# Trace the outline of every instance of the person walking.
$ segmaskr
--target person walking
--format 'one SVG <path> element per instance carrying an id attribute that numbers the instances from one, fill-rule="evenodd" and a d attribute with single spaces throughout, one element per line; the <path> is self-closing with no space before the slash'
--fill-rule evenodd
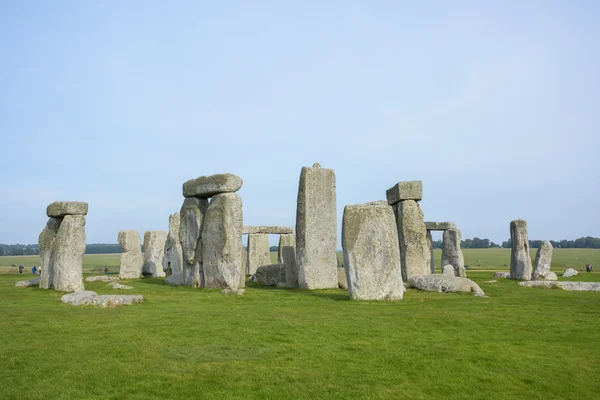
<path id="1" fill-rule="evenodd" d="M 104 273 L 108 273 L 108 266 L 109 265 L 105 264 Z"/>
<path id="2" fill-rule="evenodd" d="M 31 268 L 32 274 L 36 274 L 36 266 L 35 265 Z"/>
<path id="3" fill-rule="evenodd" d="M 23 265 L 19 265 L 19 273 L 21 274 L 23 273 L 23 269 L 24 269 Z"/>

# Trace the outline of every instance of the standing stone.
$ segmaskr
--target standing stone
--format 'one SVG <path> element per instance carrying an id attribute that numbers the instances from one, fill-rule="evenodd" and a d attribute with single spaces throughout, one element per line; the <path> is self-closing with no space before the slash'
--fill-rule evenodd
<path id="1" fill-rule="evenodd" d="M 162 263 L 162 268 L 165 273 L 169 272 L 169 276 L 166 277 L 165 282 L 172 285 L 184 285 L 183 272 L 183 258 L 181 242 L 179 238 L 180 222 L 180 218 L 179 213 L 175 213 L 169 216 L 169 230 L 164 249 L 164 255 Z"/>
<path id="2" fill-rule="evenodd" d="M 281 234 L 280 237 L 278 249 L 278 263 L 285 265 L 285 275 L 286 287 L 291 288 L 298 288 L 298 281 L 296 263 L 296 256 L 295 247 L 296 241 L 294 233 L 291 234 Z"/>
<path id="3" fill-rule="evenodd" d="M 449 229 L 443 232 L 443 244 L 441 265 L 453 265 L 456 277 L 466 277 L 463 254 L 460 246 L 461 238 L 461 232 L 457 229 Z"/>
<path id="4" fill-rule="evenodd" d="M 248 237 L 247 275 L 254 275 L 258 267 L 272 264 L 270 256 L 270 248 L 267 234 L 249 234 Z"/>
<path id="5" fill-rule="evenodd" d="M 241 242 L 240 246 L 240 250 L 242 255 L 241 259 L 240 272 L 241 270 L 240 277 L 240 284 L 239 288 L 244 288 L 246 283 L 246 275 L 248 259 L 248 251 L 246 247 Z"/>
<path id="6" fill-rule="evenodd" d="M 144 235 L 144 262 L 142 272 L 145 275 L 150 275 L 154 277 L 164 277 L 165 273 L 162 267 L 165 246 L 167 238 L 167 233 L 163 231 L 147 231 Z"/>
<path id="7" fill-rule="evenodd" d="M 551 261 L 552 259 L 553 247 L 550 242 L 546 240 L 542 242 L 541 246 L 540 246 L 537 251 L 531 280 L 547 280 L 550 272 Z"/>
<path id="8" fill-rule="evenodd" d="M 296 232 L 296 259 L 299 287 L 309 289 L 338 288 L 336 247 L 337 233 L 336 200 L 336 183 L 334 170 L 322 168 L 316 163 L 311 167 L 303 167 L 300 176 L 297 203 Z"/>
<path id="9" fill-rule="evenodd" d="M 41 274 L 39 287 L 45 289 L 53 288 L 54 270 L 54 259 L 55 253 L 54 242 L 62 221 L 62 218 L 56 218 L 50 217 L 46 225 L 46 226 L 40 234 L 38 242 L 39 250 L 39 254 L 41 261 Z"/>
<path id="10" fill-rule="evenodd" d="M 53 284 L 56 291 L 73 292 L 84 290 L 82 271 L 82 261 L 86 246 L 85 225 L 85 217 L 82 215 L 66 215 L 60 224 L 53 246 L 54 247 Z"/>
<path id="11" fill-rule="evenodd" d="M 202 225 L 205 213 L 208 206 L 208 200 L 192 197 L 184 200 L 180 213 L 180 229 L 179 233 L 182 249 L 184 264 L 183 262 L 184 283 L 186 286 L 203 287 L 201 269 L 202 257 L 201 234 Z"/>
<path id="12" fill-rule="evenodd" d="M 224 193 L 213 196 L 207 209 L 202 230 L 202 246 L 204 281 L 204 287 L 211 288 L 223 288 L 236 289 L 240 286 L 241 263 L 242 257 L 240 246 L 243 222 L 241 197 L 235 193 Z"/>
<path id="13" fill-rule="evenodd" d="M 344 262 L 348 284 L 349 295 L 351 299 L 364 300 L 398 300 L 403 298 L 404 289 L 401 274 L 400 254 L 398 244 L 398 235 L 393 209 L 383 200 L 382 202 L 346 206 L 344 210 L 342 229 L 342 240 L 344 255 Z"/>
<path id="14" fill-rule="evenodd" d="M 527 227 L 526 221 L 522 220 L 515 220 L 510 223 L 510 229 L 512 246 L 511 253 L 510 275 L 511 279 L 522 280 L 531 280 L 532 270 L 531 260 L 529 252 L 529 247 Z"/>
<path id="15" fill-rule="evenodd" d="M 433 274 L 435 273 L 435 269 L 434 252 L 433 244 L 432 235 L 430 230 L 427 230 L 427 244 L 429 248 L 430 254 L 430 273 Z"/>
<path id="16" fill-rule="evenodd" d="M 143 259 L 141 249 L 141 239 L 137 230 L 121 230 L 118 235 L 118 241 L 122 248 L 122 253 L 120 257 L 120 268 L 119 277 L 122 279 L 136 279 L 142 276 Z"/>
<path id="17" fill-rule="evenodd" d="M 401 262 L 402 268 L 402 277 L 404 281 L 414 275 L 426 275 L 430 273 L 431 259 L 431 255 L 429 247 L 427 243 L 427 231 L 425 228 L 423 213 L 418 204 L 415 200 L 404 200 L 394 206 L 395 210 L 398 232 Z"/>

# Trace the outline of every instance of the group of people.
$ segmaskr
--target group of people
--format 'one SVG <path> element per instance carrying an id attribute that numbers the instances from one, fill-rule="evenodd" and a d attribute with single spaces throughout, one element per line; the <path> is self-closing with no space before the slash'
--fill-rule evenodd
<path id="1" fill-rule="evenodd" d="M 41 274 L 41 266 L 38 266 L 40 267 L 34 265 L 31 269 L 32 274 Z M 24 267 L 21 263 L 18 268 L 20 274 L 22 274 L 24 269 Z"/>
<path id="2" fill-rule="evenodd" d="M 593 272 L 592 265 L 590 264 L 586 264 L 586 272 L 589 273 Z"/>

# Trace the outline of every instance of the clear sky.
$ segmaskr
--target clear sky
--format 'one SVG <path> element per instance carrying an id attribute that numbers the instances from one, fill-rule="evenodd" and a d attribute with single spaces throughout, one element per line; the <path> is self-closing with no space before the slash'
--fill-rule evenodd
<path id="1" fill-rule="evenodd" d="M 456 221 L 465 238 L 476 236 L 500 242 L 509 238 L 509 221 L 520 218 L 528 220 L 530 239 L 558 239 L 600 235 L 600 178 L 598 158 L 600 137 L 600 2 L 596 1 L 177 1 L 41 1 L 0 0 L 0 243 L 35 243 L 46 221 L 45 207 L 54 200 L 88 201 L 87 243 L 115 242 L 120 229 L 167 230 L 169 214 L 178 211 L 183 200 L 180 187 L 186 179 L 228 171 L 243 177 L 244 224 L 294 225 L 299 169 L 317 162 L 336 171 L 339 233 L 344 205 L 384 199 L 386 189 L 401 180 L 423 180 L 424 190 L 422 205 L 426 220 Z"/>

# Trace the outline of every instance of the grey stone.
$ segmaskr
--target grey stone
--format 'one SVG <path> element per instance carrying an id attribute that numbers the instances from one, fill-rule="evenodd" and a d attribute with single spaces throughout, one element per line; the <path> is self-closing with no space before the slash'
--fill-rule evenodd
<path id="1" fill-rule="evenodd" d="M 209 288 L 221 288 L 238 289 L 240 282 L 242 254 L 240 247 L 243 223 L 242 206 L 241 197 L 235 193 L 224 193 L 213 196 L 207 209 L 202 232 L 204 287 Z"/>
<path id="2" fill-rule="evenodd" d="M 295 249 L 296 241 L 294 233 L 289 234 L 281 234 L 278 247 L 278 263 L 286 265 L 285 266 L 286 287 L 291 288 L 298 288 L 298 280 L 296 262 L 296 254 Z"/>
<path id="3" fill-rule="evenodd" d="M 442 269 L 443 271 L 443 275 L 452 276 L 452 277 L 456 276 L 454 268 L 452 265 L 444 265 Z"/>
<path id="4" fill-rule="evenodd" d="M 67 215 L 81 215 L 85 216 L 88 212 L 88 203 L 84 202 L 66 201 L 56 201 L 47 206 L 47 217 L 57 217 L 61 218 Z"/>
<path id="5" fill-rule="evenodd" d="M 181 243 L 183 256 L 183 273 L 184 285 L 188 286 L 199 287 L 203 286 L 202 278 L 200 270 L 200 265 L 202 261 L 201 229 L 208 205 L 208 200 L 196 198 L 188 198 L 184 200 L 180 213 L 180 228 L 179 235 Z"/>
<path id="6" fill-rule="evenodd" d="M 137 230 L 121 230 L 118 235 L 118 241 L 123 249 L 120 258 L 120 264 L 119 277 L 122 279 L 135 279 L 141 277 L 142 273 L 143 259 L 141 249 L 141 239 Z"/>
<path id="7" fill-rule="evenodd" d="M 33 279 L 21 281 L 16 282 L 15 287 L 23 287 L 40 286 L 40 283 L 41 277 L 39 276 Z"/>
<path id="8" fill-rule="evenodd" d="M 571 291 L 581 291 L 600 292 L 600 282 L 581 282 L 571 281 L 567 282 L 545 281 L 530 281 L 526 282 L 519 282 L 517 285 L 527 287 L 534 287 L 551 288 L 556 287 L 564 290 Z"/>
<path id="9" fill-rule="evenodd" d="M 248 238 L 247 271 L 247 275 L 254 275 L 258 267 L 271 264 L 269 240 L 267 234 L 249 234 Z"/>
<path id="10" fill-rule="evenodd" d="M 456 276 L 466 277 L 466 273 L 464 267 L 464 260 L 462 251 L 460 246 L 461 238 L 461 232 L 457 229 L 449 229 L 443 232 L 443 240 L 442 259 L 441 261 L 442 265 L 452 265 L 454 268 Z"/>
<path id="11" fill-rule="evenodd" d="M 125 290 L 134 289 L 132 286 L 124 285 L 117 282 L 111 282 L 107 284 L 107 286 L 112 288 L 113 289 L 120 289 Z"/>
<path id="12" fill-rule="evenodd" d="M 510 277 L 510 272 L 495 272 L 493 276 L 493 277 L 498 278 L 502 278 L 509 279 Z"/>
<path id="13" fill-rule="evenodd" d="M 344 290 L 348 290 L 348 282 L 346 274 L 346 271 L 344 267 L 339 267 L 337 268 L 338 276 L 338 287 Z"/>
<path id="14" fill-rule="evenodd" d="M 546 280 L 546 277 L 550 271 L 551 262 L 552 258 L 553 248 L 550 242 L 546 240 L 542 242 L 541 246 L 537 250 L 533 271 L 531 279 L 534 280 Z"/>
<path id="15" fill-rule="evenodd" d="M 241 243 L 240 244 L 241 257 L 240 274 L 240 283 L 239 287 L 244 288 L 246 284 L 248 256 L 248 251 L 246 247 Z"/>
<path id="16" fill-rule="evenodd" d="M 96 306 L 107 307 L 113 307 L 123 305 L 127 305 L 135 303 L 140 303 L 144 301 L 144 297 L 141 295 L 100 295 L 92 298 L 92 304 Z"/>
<path id="17" fill-rule="evenodd" d="M 569 268 L 565 270 L 562 275 L 564 277 L 572 277 L 578 275 L 578 271 L 572 268 Z"/>
<path id="18" fill-rule="evenodd" d="M 322 168 L 317 163 L 312 167 L 303 167 L 300 176 L 297 201 L 296 232 L 296 260 L 299 287 L 307 289 L 338 288 L 336 247 L 337 235 L 336 194 L 336 182 L 334 170 Z"/>
<path id="19" fill-rule="evenodd" d="M 229 173 L 204 176 L 186 181 L 183 185 L 183 196 L 187 198 L 191 197 L 208 198 L 218 194 L 238 191 L 241 187 L 243 183 L 242 179 L 239 176 Z"/>
<path id="20" fill-rule="evenodd" d="M 38 242 L 39 254 L 41 261 L 41 271 L 40 288 L 47 289 L 53 288 L 54 272 L 54 259 L 55 253 L 54 242 L 63 218 L 56 218 L 50 217 L 45 227 L 42 231 L 39 236 Z"/>
<path id="21" fill-rule="evenodd" d="M 545 280 L 550 281 L 556 281 L 558 279 L 556 273 L 555 273 L 551 271 L 547 272 L 545 276 Z"/>
<path id="22" fill-rule="evenodd" d="M 241 234 L 254 234 L 258 233 L 267 234 L 293 234 L 293 228 L 289 227 L 281 226 L 244 226 Z"/>
<path id="23" fill-rule="evenodd" d="M 72 293 L 66 294 L 61 297 L 62 302 L 71 304 L 75 306 L 82 305 L 92 304 L 94 298 L 97 297 L 97 293 L 92 291 L 87 291 L 83 290 Z"/>
<path id="24" fill-rule="evenodd" d="M 432 231 L 444 231 L 450 229 L 457 229 L 457 227 L 455 223 L 449 222 L 425 222 L 426 229 Z"/>
<path id="25" fill-rule="evenodd" d="M 427 240 L 427 233 L 423 218 L 423 214 L 417 202 L 413 200 L 405 200 L 395 205 L 394 210 L 396 217 L 399 240 L 402 271 L 402 278 L 405 282 L 410 276 L 417 275 L 426 275 L 430 273 L 431 255 Z"/>
<path id="26" fill-rule="evenodd" d="M 396 226 L 394 213 L 391 206 L 380 203 L 372 204 L 349 205 L 344 208 L 342 231 L 342 241 L 344 256 L 344 264 L 346 271 L 350 299 L 361 300 L 399 300 L 403 298 L 404 288 L 402 283 L 398 234 Z"/>
<path id="27" fill-rule="evenodd" d="M 529 245 L 527 227 L 526 221 L 522 220 L 515 220 L 510 223 L 511 242 L 512 242 L 511 254 L 510 275 L 511 279 L 530 281 L 532 273 L 532 266 L 529 251 Z"/>
<path id="28" fill-rule="evenodd" d="M 484 297 L 485 294 L 481 288 L 474 282 L 466 278 L 436 274 L 434 275 L 419 275 L 410 277 L 408 281 L 410 287 L 415 288 L 419 290 L 431 292 L 472 292 L 475 296 Z"/>
<path id="29" fill-rule="evenodd" d="M 492 284 L 493 283 L 497 283 L 497 280 L 487 280 L 489 281 L 484 281 L 484 283 Z"/>
<path id="30" fill-rule="evenodd" d="M 79 291 L 84 290 L 82 267 L 83 256 L 85 252 L 86 245 L 85 224 L 85 217 L 82 215 L 66 215 L 62 220 L 53 244 L 54 249 L 54 259 L 53 286 L 55 290 L 65 292 Z"/>
<path id="31" fill-rule="evenodd" d="M 387 199 L 389 205 L 394 205 L 401 201 L 408 200 L 420 201 L 422 198 L 422 181 L 406 181 L 404 182 L 399 182 L 392 187 L 386 191 L 386 195 Z"/>
<path id="32" fill-rule="evenodd" d="M 257 282 L 264 286 L 276 286 L 280 283 L 285 283 L 285 265 L 281 264 L 272 264 L 258 267 L 256 272 L 254 276 Z"/>
<path id="33" fill-rule="evenodd" d="M 182 248 L 179 236 L 180 226 L 180 218 L 179 213 L 174 213 L 169 216 L 169 229 L 164 249 L 164 255 L 162 261 L 162 270 L 168 275 L 164 282 L 174 285 L 184 285 L 183 270 L 183 255 Z"/>
<path id="34" fill-rule="evenodd" d="M 434 253 L 432 236 L 431 232 L 427 229 L 427 237 L 426 235 L 427 244 L 430 254 L 430 274 L 434 274 L 435 272 L 435 268 Z"/>
<path id="35" fill-rule="evenodd" d="M 119 278 L 117 277 L 105 275 L 101 275 L 103 276 L 94 276 L 86 277 L 85 281 L 88 282 L 110 282 L 118 280 Z"/>
<path id="36" fill-rule="evenodd" d="M 167 233 L 163 231 L 146 231 L 144 235 L 144 261 L 142 269 L 142 274 L 151 275 L 154 277 L 164 277 L 165 273 L 163 270 L 163 261 L 165 245 L 167 240 Z"/>
<path id="37" fill-rule="evenodd" d="M 221 292 L 222 295 L 233 295 L 237 296 L 244 295 L 245 293 L 245 289 L 236 289 L 238 290 L 230 289 L 223 289 Z"/>

